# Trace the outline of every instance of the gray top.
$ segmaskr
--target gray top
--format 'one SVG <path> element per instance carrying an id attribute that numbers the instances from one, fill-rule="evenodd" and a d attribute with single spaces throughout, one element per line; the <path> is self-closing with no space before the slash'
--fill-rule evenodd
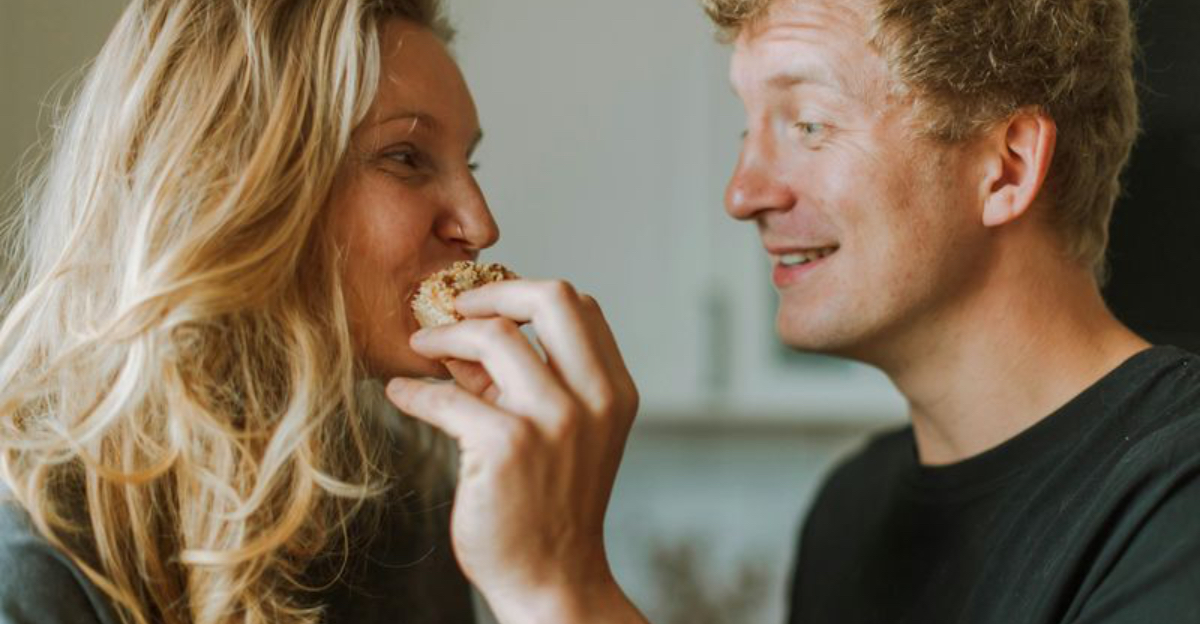
<path id="1" fill-rule="evenodd" d="M 474 624 L 474 618 L 469 586 L 453 559 L 445 529 L 434 536 L 425 537 L 394 530 L 403 517 L 398 513 L 391 515 L 339 582 L 319 595 L 319 601 L 327 606 L 325 624 Z M 4 488 L 0 485 L 0 624 L 120 624 L 107 597 L 67 558 L 36 532 L 23 509 L 4 496 Z M 439 526 L 445 527 L 448 505 L 430 513 L 438 514 Z"/>
<path id="2" fill-rule="evenodd" d="M 50 624 L 65 623 L 96 624 L 120 624 L 112 611 L 107 597 L 88 580 L 69 559 L 44 540 L 34 529 L 24 511 L 14 502 L 0 499 L 0 624 Z M 5 492 L 0 486 L 0 497 Z"/>

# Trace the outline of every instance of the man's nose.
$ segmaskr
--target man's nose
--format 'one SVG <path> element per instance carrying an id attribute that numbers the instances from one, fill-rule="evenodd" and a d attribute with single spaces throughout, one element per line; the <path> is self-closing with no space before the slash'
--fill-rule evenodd
<path id="1" fill-rule="evenodd" d="M 768 211 L 789 209 L 795 202 L 794 194 L 779 172 L 779 163 L 776 155 L 766 142 L 747 136 L 736 168 L 726 188 L 725 203 L 727 213 L 736 220 L 751 220 Z"/>

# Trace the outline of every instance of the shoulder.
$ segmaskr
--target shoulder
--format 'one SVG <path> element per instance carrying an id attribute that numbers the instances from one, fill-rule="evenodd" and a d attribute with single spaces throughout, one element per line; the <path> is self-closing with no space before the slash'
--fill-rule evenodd
<path id="1" fill-rule="evenodd" d="M 1129 496 L 1146 501 L 1147 511 L 1155 510 L 1167 500 L 1175 499 L 1175 504 L 1189 505 L 1200 513 L 1200 391 L 1190 395 L 1181 395 L 1170 405 L 1131 417 L 1125 429 L 1115 432 L 1124 437 L 1117 441 L 1120 450 L 1106 463 L 1107 469 L 1106 488 L 1113 492 L 1127 492 Z"/>
<path id="2" fill-rule="evenodd" d="M 1116 402 L 1114 415 L 1103 434 L 1119 441 L 1120 448 L 1117 474 L 1143 473 L 1168 474 L 1184 480 L 1191 479 L 1200 468 L 1200 357 L 1177 348 L 1157 347 L 1144 358 L 1140 371 L 1141 379 L 1130 382 L 1130 394 Z"/>
<path id="3" fill-rule="evenodd" d="M 1072 608 L 1079 615 L 1070 621 L 1102 622 L 1109 624 L 1191 621 L 1184 614 L 1200 614 L 1200 532 L 1195 523 L 1200 515 L 1200 425 L 1195 417 L 1179 421 L 1132 445 L 1118 470 L 1097 491 L 1106 492 L 1100 498 L 1109 503 L 1095 557 L 1095 568 L 1085 577 L 1080 600 Z"/>
<path id="4" fill-rule="evenodd" d="M 1153 347 L 1135 356 L 1115 373 L 1117 383 L 1106 389 L 1101 398 L 1118 414 L 1117 422 L 1130 429 L 1145 430 L 1158 429 L 1177 421 L 1200 417 L 1200 357 L 1176 347 Z"/>
<path id="5" fill-rule="evenodd" d="M 0 497 L 0 624 L 48 624 L 67 623 L 108 624 L 116 622 L 108 612 L 100 592 L 68 558 L 43 539 L 32 526 L 25 511 L 16 503 L 5 497 Z"/>
<path id="6" fill-rule="evenodd" d="M 1174 347 L 1155 347 L 1133 357 L 1110 376 L 1085 394 L 1079 412 L 1087 419 L 1075 421 L 1078 428 L 1069 436 L 1063 431 L 1055 461 L 1063 472 L 1070 475 L 1078 482 L 1108 494 L 1120 492 L 1141 497 L 1159 497 L 1177 489 L 1178 484 L 1192 480 L 1200 470 L 1200 357 Z"/>

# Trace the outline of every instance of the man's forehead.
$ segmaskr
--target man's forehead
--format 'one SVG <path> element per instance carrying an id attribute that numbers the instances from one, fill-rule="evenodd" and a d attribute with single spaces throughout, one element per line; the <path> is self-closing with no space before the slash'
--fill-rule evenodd
<path id="1" fill-rule="evenodd" d="M 738 34 L 737 39 L 755 39 L 770 35 L 775 31 L 791 28 L 802 29 L 837 30 L 844 34 L 855 33 L 866 39 L 878 7 L 877 0 L 773 0 L 759 14 L 745 23 Z"/>
<path id="2" fill-rule="evenodd" d="M 773 89 L 785 90 L 804 85 L 834 88 L 846 87 L 844 76 L 835 71 L 830 64 L 824 63 L 810 55 L 790 54 L 788 48 L 782 47 L 773 51 L 761 51 L 757 54 L 749 55 L 735 55 L 731 69 L 734 82 L 741 80 L 763 85 Z"/>
<path id="3" fill-rule="evenodd" d="M 862 74 L 872 72 L 868 64 L 882 67 L 882 62 L 870 41 L 871 18 L 864 12 L 864 4 L 856 0 L 782 0 L 772 4 L 770 10 L 743 29 L 735 41 L 731 77 L 736 88 L 739 82 L 763 85 L 772 88 L 786 89 L 805 83 L 851 91 L 860 91 L 868 77 Z"/>

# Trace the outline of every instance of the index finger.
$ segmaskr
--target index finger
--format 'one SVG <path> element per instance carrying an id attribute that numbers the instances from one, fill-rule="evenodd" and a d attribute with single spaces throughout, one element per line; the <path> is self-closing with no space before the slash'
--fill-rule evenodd
<path id="1" fill-rule="evenodd" d="M 532 325 L 549 359 L 569 386 L 591 405 L 602 406 L 611 396 L 613 390 L 603 383 L 619 376 L 628 376 L 607 324 L 597 319 L 572 286 L 562 281 L 513 280 L 495 283 L 462 294 L 455 301 L 456 309 L 467 318 L 499 316 L 517 322 L 527 322 Z"/>

